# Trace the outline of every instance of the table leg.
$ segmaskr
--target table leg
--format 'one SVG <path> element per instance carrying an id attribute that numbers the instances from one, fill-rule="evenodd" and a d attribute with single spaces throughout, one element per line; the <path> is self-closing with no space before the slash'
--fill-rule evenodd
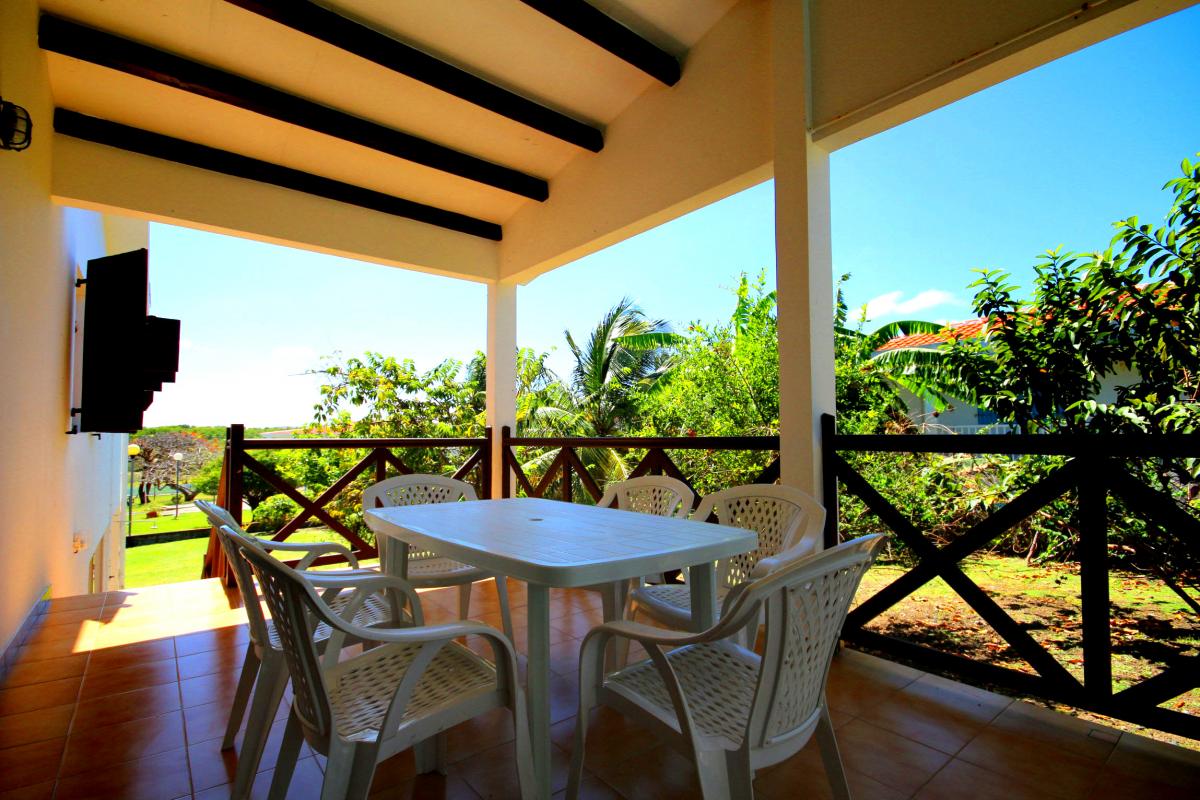
<path id="1" fill-rule="evenodd" d="M 551 762 L 549 687 L 549 587 L 532 583 L 527 585 L 527 637 L 528 645 L 526 675 L 526 688 L 534 771 L 537 784 L 535 796 L 542 800 L 549 800 L 551 785 Z"/>
<path id="2" fill-rule="evenodd" d="M 604 622 L 618 621 L 624 618 L 625 607 L 628 595 L 628 580 L 621 581 L 602 585 L 601 593 L 602 597 L 603 618 Z M 621 667 L 618 657 L 618 643 L 615 638 L 607 645 L 605 659 L 605 672 L 611 672 Z"/>
<path id="3" fill-rule="evenodd" d="M 692 566 L 689 571 L 689 582 L 691 593 L 691 604 L 693 631 L 700 632 L 706 630 L 714 625 L 716 620 L 716 570 L 713 562 L 707 562 L 702 564 Z"/>

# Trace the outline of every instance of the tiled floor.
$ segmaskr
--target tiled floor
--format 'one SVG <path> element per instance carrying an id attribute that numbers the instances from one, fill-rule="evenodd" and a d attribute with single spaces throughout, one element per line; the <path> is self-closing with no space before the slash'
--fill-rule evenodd
<path id="1" fill-rule="evenodd" d="M 160 800 L 226 798 L 237 753 L 219 751 L 220 739 L 247 640 L 243 612 L 232 607 L 215 581 L 55 600 L 0 690 L 0 800 L 47 798 L 110 798 Z M 971 798 L 1156 798 L 1200 798 L 1200 763 L 1194 753 L 1107 729 L 847 650 L 836 659 L 829 690 L 839 740 L 855 798 Z M 503 798 L 516 796 L 511 721 L 498 711 L 452 730 L 449 739 L 450 776 L 415 776 L 410 752 L 380 766 L 375 783 L 376 797 Z M 677 798 L 698 794 L 689 763 L 616 714 L 600 712 L 590 723 L 586 798 Z M 554 788 L 563 788 L 574 720 L 578 638 L 600 619 L 598 596 L 585 592 L 555 592 L 552 616 Z M 816 748 L 810 746 L 788 762 L 758 772 L 756 794 L 769 800 L 830 796 Z M 292 782 L 291 798 L 318 797 L 322 777 L 322 760 L 306 750 Z M 456 596 L 441 590 L 422 595 L 431 622 L 455 617 Z M 498 625 L 494 590 L 478 585 L 472 615 Z M 265 797 L 282 726 L 277 724 L 255 787 L 255 797 Z M 519 648 L 524 645 L 522 588 L 512 583 Z"/>

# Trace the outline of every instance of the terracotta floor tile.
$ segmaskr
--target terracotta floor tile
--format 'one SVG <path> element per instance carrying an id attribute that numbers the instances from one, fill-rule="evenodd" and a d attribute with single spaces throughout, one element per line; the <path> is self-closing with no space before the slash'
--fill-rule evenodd
<path id="1" fill-rule="evenodd" d="M 777 800 L 792 800 L 801 796 L 807 800 L 832 800 L 832 790 L 816 743 L 811 740 L 803 749 L 784 762 L 758 771 L 754 785 L 757 796 Z M 852 769 L 846 768 L 847 779 L 853 797 L 857 800 L 902 800 L 906 795 Z"/>
<path id="2" fill-rule="evenodd" d="M 75 653 L 85 652 L 91 649 L 93 639 L 99 623 L 94 620 L 86 620 L 67 624 L 42 625 L 26 640 L 25 645 L 31 645 L 67 641 L 73 643 Z"/>
<path id="3" fill-rule="evenodd" d="M 600 611 L 592 609 L 583 611 L 556 619 L 552 623 L 553 627 L 563 631 L 573 638 L 582 639 L 593 628 L 603 623 L 603 617 Z"/>
<path id="4" fill-rule="evenodd" d="M 690 761 L 664 745 L 661 745 L 611 767 L 593 770 L 594 774 L 628 800 L 689 800 L 700 796 L 699 786 L 694 767 Z"/>
<path id="5" fill-rule="evenodd" d="M 186 750 L 180 748 L 121 763 L 101 762 L 83 774 L 60 779 L 56 792 L 56 800 L 163 800 L 170 800 L 191 794 Z"/>
<path id="6" fill-rule="evenodd" d="M 184 680 L 218 672 L 236 670 L 240 671 L 245 659 L 248 643 L 241 644 L 179 657 L 178 664 L 180 678 Z"/>
<path id="7" fill-rule="evenodd" d="M 103 649 L 98 649 L 94 651 L 88 665 L 89 673 L 125 668 L 142 663 L 175 657 L 174 644 L 173 639 L 154 639 Z"/>
<path id="8" fill-rule="evenodd" d="M 72 727 L 72 732 L 80 732 L 107 725 L 111 725 L 165 714 L 180 709 L 179 687 L 172 682 L 96 698 L 80 703 Z"/>
<path id="9" fill-rule="evenodd" d="M 1067 800 L 1087 797 L 1090 787 L 1096 782 L 1099 766 L 1096 761 L 1027 737 L 1021 737 L 990 727 L 982 732 L 959 752 L 958 758 L 1001 775 L 1020 785 L 1047 792 Z"/>
<path id="10" fill-rule="evenodd" d="M 76 707 L 69 703 L 67 704 L 14 715 L 0 717 L 0 749 L 24 745 L 66 736 Z"/>
<path id="11" fill-rule="evenodd" d="M 231 706 L 230 702 L 216 702 L 195 706 L 191 706 L 184 709 L 184 715 L 188 740 L 191 745 L 215 738 L 223 737 L 228 721 Z"/>
<path id="12" fill-rule="evenodd" d="M 1022 738 L 1045 743 L 1081 756 L 1098 760 L 1106 759 L 1114 749 L 1119 735 L 1102 726 L 1026 702 L 1015 701 L 992 722 L 991 727 Z"/>
<path id="13" fill-rule="evenodd" d="M 456 765 L 454 772 L 462 777 L 478 795 L 486 800 L 504 800 L 521 796 L 515 763 L 515 747 L 511 744 L 502 744 L 474 755 Z M 556 747 L 551 746 L 551 792 L 565 788 L 568 762 L 564 753 Z"/>
<path id="14" fill-rule="evenodd" d="M 287 795 L 287 800 L 319 800 L 324 778 L 322 773 L 312 757 L 298 760 L 294 770 Z M 266 800 L 274 772 L 269 770 L 258 774 L 252 788 L 251 795 L 252 800 Z M 195 800 L 229 800 L 232 785 L 225 785 L 212 788 L 196 793 Z"/>
<path id="15" fill-rule="evenodd" d="M 45 782 L 46 778 L 57 774 L 66 740 L 61 738 L 36 743 L 8 748 L 0 750 L 0 791 L 12 790 Z"/>
<path id="16" fill-rule="evenodd" d="M 512 714 L 508 709 L 501 708 L 492 710 L 454 727 L 446 732 L 447 761 L 453 763 L 496 745 L 513 741 L 515 737 L 515 731 Z"/>
<path id="17" fill-rule="evenodd" d="M 39 661 L 17 662 L 9 671 L 0 685 L 0 690 L 60 680 L 83 675 L 89 658 L 88 654 L 79 654 L 66 657 Z"/>
<path id="18" fill-rule="evenodd" d="M 83 609 L 97 608 L 105 605 L 105 594 L 87 594 L 82 595 L 51 599 L 48 603 L 46 613 L 53 613 Z"/>
<path id="19" fill-rule="evenodd" d="M 101 607 L 95 607 L 49 613 L 41 616 L 39 624 L 42 628 L 49 628 L 67 625 L 77 625 L 85 621 L 98 621 L 101 614 Z"/>
<path id="20" fill-rule="evenodd" d="M 81 702 L 106 696 L 164 684 L 175 684 L 178 680 L 176 659 L 161 659 L 160 660 L 143 662 L 122 668 L 97 672 L 90 671 L 85 675 L 80 695 Z"/>
<path id="21" fill-rule="evenodd" d="M 585 769 L 580 787 L 579 796 L 580 800 L 623 800 L 622 795 L 591 772 Z M 566 800 L 566 794 L 565 789 L 552 795 L 553 800 Z"/>
<path id="22" fill-rule="evenodd" d="M 592 712 L 589 724 L 586 745 L 585 767 L 595 770 L 610 769 L 620 763 L 656 748 L 660 743 L 654 733 L 626 717 L 619 712 L 607 707 L 601 707 Z M 568 755 L 573 754 L 576 718 L 572 717 L 554 725 L 551 730 L 552 741 Z"/>
<path id="23" fill-rule="evenodd" d="M 859 719 L 856 719 L 837 730 L 839 749 L 845 766 L 870 777 L 891 788 L 908 795 L 914 792 L 931 778 L 950 759 L 947 754 L 908 739 Z"/>
<path id="24" fill-rule="evenodd" d="M 229 707 L 232 703 L 240 674 L 240 670 L 214 673 L 181 681 L 180 684 L 184 708 L 213 702 L 220 702 Z"/>
<path id="25" fill-rule="evenodd" d="M 860 716 L 865 720 L 916 741 L 952 755 L 972 739 L 998 714 L 1010 703 L 1010 699 L 930 675 L 926 675 L 904 688 L 888 696 L 876 705 L 864 708 Z"/>
<path id="26" fill-rule="evenodd" d="M 1097 781 L 1090 791 L 1089 800 L 1146 800 L 1151 797 L 1155 800 L 1195 800 L 1200 794 L 1200 782 L 1194 782 L 1189 785 L 1185 785 L 1178 781 L 1178 776 L 1171 775 L 1167 771 L 1166 776 L 1172 779 L 1175 783 L 1168 782 L 1145 776 L 1134 776 L 1119 770 L 1104 768 Z"/>
<path id="27" fill-rule="evenodd" d="M 52 800 L 56 783 L 54 780 L 7 791 L 0 791 L 0 800 Z"/>
<path id="28" fill-rule="evenodd" d="M 244 738 L 244 730 L 236 739 L 234 749 L 226 751 L 221 750 L 221 738 L 223 731 L 218 736 L 196 744 L 192 742 L 190 728 L 188 753 L 192 772 L 193 788 L 197 793 L 210 788 L 231 783 L 235 776 Z M 281 720 L 273 726 L 256 772 L 272 769 L 275 765 L 285 725 Z"/>
<path id="29" fill-rule="evenodd" d="M 403 785 L 410 782 L 417 777 L 412 749 L 408 748 L 378 764 L 373 779 L 371 792 L 384 791 L 390 787 Z M 324 758 L 318 755 L 318 764 L 324 764 Z M 457 767 L 448 771 L 457 773 Z"/>
<path id="30" fill-rule="evenodd" d="M 877 681 L 862 673 L 844 668 L 840 669 L 835 667 L 830 673 L 827 685 L 827 696 L 830 706 L 856 716 L 860 716 L 883 703 L 903 688 L 890 681 Z M 839 662 L 835 659 L 835 666 Z"/>
<path id="31" fill-rule="evenodd" d="M 58 680 L 0 689 L 0 716 L 19 714 L 45 708 L 75 703 L 78 698 L 82 677 L 71 677 Z"/>
<path id="32" fill-rule="evenodd" d="M 578 671 L 581 640 L 571 639 L 550 646 L 550 667 L 552 672 L 561 675 L 577 675 Z"/>
<path id="33" fill-rule="evenodd" d="M 187 656 L 212 650 L 216 650 L 248 643 L 250 639 L 248 625 L 242 625 L 227 626 L 176 637 L 176 650 L 179 657 Z"/>
<path id="34" fill-rule="evenodd" d="M 17 659 L 24 661 L 39 661 L 49 659 L 56 659 L 78 654 L 85 654 L 90 651 L 94 643 L 95 633 L 91 632 L 75 638 L 54 639 L 47 641 L 35 641 L 22 647 L 17 650 Z"/>
<path id="35" fill-rule="evenodd" d="M 977 766 L 958 759 L 953 759 L 914 795 L 916 800 L 961 800 L 966 797 L 975 800 L 1053 800 L 1057 796 L 1041 788 L 1019 783 L 1012 778 Z"/>
<path id="36" fill-rule="evenodd" d="M 370 795 L 371 800 L 479 800 L 479 796 L 461 777 L 452 774 L 446 777 L 432 773 L 419 776 L 399 784 L 394 784 L 373 789 Z"/>
<path id="37" fill-rule="evenodd" d="M 1185 749 L 1125 732 L 1106 763 L 1107 772 L 1118 773 L 1133 779 L 1144 779 L 1192 790 L 1200 797 L 1200 752 Z"/>
<path id="38" fill-rule="evenodd" d="M 68 740 L 66 753 L 60 776 L 74 775 L 94 770 L 97 764 L 108 766 L 182 748 L 185 744 L 182 713 L 177 711 L 168 714 L 72 733 Z"/>

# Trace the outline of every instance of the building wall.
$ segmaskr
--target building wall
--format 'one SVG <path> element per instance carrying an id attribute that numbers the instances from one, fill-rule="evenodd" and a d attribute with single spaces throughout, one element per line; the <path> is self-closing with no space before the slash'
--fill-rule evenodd
<path id="1" fill-rule="evenodd" d="M 127 436 L 106 434 L 100 437 L 66 434 L 71 404 L 72 317 L 77 269 L 86 270 L 86 259 L 106 254 L 103 218 L 95 212 L 58 207 L 51 202 L 51 98 L 44 57 L 37 48 L 35 0 L 6 0 L 0 4 L 0 95 L 27 108 L 33 117 L 33 144 L 23 152 L 0 152 L 0 510 L 0 549 L 5 555 L 4 579 L 0 583 L 0 649 L 6 648 L 36 602 L 48 592 L 56 597 L 88 591 L 90 560 L 105 538 L 111 539 L 120 517 L 120 487 Z M 74 537 L 80 536 L 82 548 L 76 553 Z"/>

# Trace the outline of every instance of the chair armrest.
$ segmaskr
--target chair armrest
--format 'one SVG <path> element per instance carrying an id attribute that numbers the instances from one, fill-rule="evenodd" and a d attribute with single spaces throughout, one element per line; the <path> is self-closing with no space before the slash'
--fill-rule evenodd
<path id="1" fill-rule="evenodd" d="M 784 567 L 818 552 L 816 540 L 807 539 L 801 541 L 795 545 L 773 556 L 760 560 L 753 569 L 750 578 L 751 580 L 767 576 Z"/>
<path id="2" fill-rule="evenodd" d="M 617 620 L 600 625 L 591 629 L 585 637 L 585 640 L 595 635 L 618 636 L 636 641 L 643 644 L 652 644 L 674 646 L 708 641 L 707 631 L 700 633 L 667 630 L 627 620 Z"/>
<path id="3" fill-rule="evenodd" d="M 296 568 L 300 570 L 306 570 L 321 554 L 328 554 L 340 556 L 348 562 L 352 568 L 358 568 L 359 564 L 356 556 L 350 549 L 340 543 L 332 542 L 314 542 L 310 543 L 273 541 L 259 538 L 258 543 L 267 551 L 276 550 L 286 552 L 303 552 L 308 554 L 301 559 Z"/>
<path id="4" fill-rule="evenodd" d="M 423 611 L 418 593 L 409 582 L 398 577 L 374 573 L 341 571 L 337 572 L 320 572 L 308 571 L 302 573 L 305 579 L 318 593 L 318 598 L 325 602 L 330 616 L 341 620 L 348 626 L 357 628 L 361 631 L 372 630 L 353 625 L 351 619 L 368 595 L 392 591 L 406 599 L 411 610 L 414 626 L 424 625 Z M 356 592 L 360 595 L 352 599 L 343 610 L 343 616 L 329 608 L 325 598 L 348 589 Z"/>

